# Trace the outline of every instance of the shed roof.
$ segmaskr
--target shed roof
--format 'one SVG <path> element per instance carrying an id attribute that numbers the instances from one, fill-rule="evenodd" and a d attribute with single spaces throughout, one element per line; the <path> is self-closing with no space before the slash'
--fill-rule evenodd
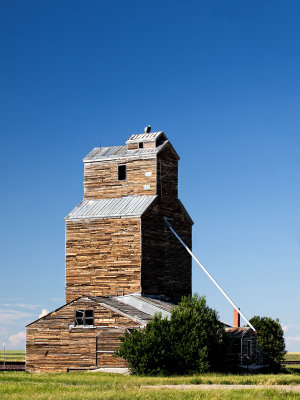
<path id="1" fill-rule="evenodd" d="M 65 220 L 87 219 L 108 218 L 115 217 L 113 218 L 128 217 L 137 217 L 142 215 L 154 200 L 158 196 L 154 195 L 150 196 L 127 196 L 120 198 L 101 199 L 91 200 L 83 200 L 66 216 Z"/>

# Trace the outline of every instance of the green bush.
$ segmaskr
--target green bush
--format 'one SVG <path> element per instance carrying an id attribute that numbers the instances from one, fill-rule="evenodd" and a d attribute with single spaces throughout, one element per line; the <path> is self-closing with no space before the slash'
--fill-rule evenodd
<path id="1" fill-rule="evenodd" d="M 170 320 L 162 318 L 160 314 L 156 315 L 150 323 L 143 329 L 138 330 L 134 329 L 126 333 L 121 340 L 121 346 L 117 355 L 127 360 L 133 373 L 148 375 L 188 374 L 219 370 L 224 368 L 226 354 L 228 346 L 228 338 L 223 325 L 218 319 L 218 313 L 207 306 L 205 298 L 196 295 L 183 298 L 180 304 L 172 310 Z"/>
<path id="2" fill-rule="evenodd" d="M 249 320 L 254 327 L 257 331 L 258 335 L 257 344 L 263 353 L 264 362 L 270 365 L 271 370 L 275 371 L 280 369 L 280 364 L 284 359 L 286 353 L 285 348 L 284 332 L 278 319 L 275 320 L 269 317 L 263 317 L 255 316 Z"/>

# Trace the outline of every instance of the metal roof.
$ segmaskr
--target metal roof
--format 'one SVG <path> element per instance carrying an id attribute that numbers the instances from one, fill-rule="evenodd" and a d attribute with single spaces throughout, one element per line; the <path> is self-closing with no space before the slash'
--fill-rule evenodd
<path id="1" fill-rule="evenodd" d="M 72 303 L 76 302 L 78 300 L 83 298 L 87 299 L 87 298 L 94 302 L 98 303 L 100 305 L 129 318 L 142 325 L 143 326 L 147 324 L 152 318 L 152 315 L 129 305 L 125 304 L 118 301 L 113 297 L 91 296 L 82 296 L 62 306 L 42 317 L 26 325 L 27 327 L 43 319 L 43 320 L 51 316 L 52 313 L 56 312 Z"/>
<path id="2" fill-rule="evenodd" d="M 165 296 L 160 296 L 142 295 L 139 293 L 132 294 L 114 297 L 110 296 L 105 297 L 99 296 L 85 296 L 79 297 L 49 313 L 46 315 L 28 324 L 27 327 L 41 320 L 49 317 L 54 312 L 56 312 L 81 298 L 87 298 L 115 312 L 125 316 L 139 323 L 144 326 L 150 321 L 156 313 L 161 313 L 163 317 L 170 318 L 172 309 L 177 305 L 166 300 Z M 243 337 L 249 330 L 253 332 L 251 328 L 241 327 L 232 327 L 230 328 L 226 328 L 226 332 L 233 337 Z"/>
<path id="3" fill-rule="evenodd" d="M 132 305 L 125 304 L 118 301 L 117 302 L 117 298 L 109 297 L 87 296 L 91 299 L 95 301 L 101 305 L 105 307 L 106 306 L 107 307 L 113 311 L 121 313 L 121 314 L 130 318 L 139 323 L 146 324 L 153 318 L 150 314 L 131 306 Z"/>
<path id="4" fill-rule="evenodd" d="M 116 217 L 128 217 L 141 216 L 154 200 L 157 196 L 128 196 L 120 198 L 89 200 L 84 200 L 77 206 L 66 216 L 65 220 L 90 219 Z"/>
<path id="5" fill-rule="evenodd" d="M 110 160 L 124 158 L 152 158 L 156 156 L 168 142 L 169 141 L 165 141 L 164 143 L 154 148 L 131 149 L 129 150 L 126 145 L 122 146 L 100 147 L 95 148 L 82 160 L 85 162 L 89 162 L 105 160 Z"/>
<path id="6" fill-rule="evenodd" d="M 165 133 L 161 131 L 159 132 L 154 132 L 141 134 L 137 134 L 131 135 L 129 139 L 125 142 L 127 143 L 140 142 L 142 142 L 154 141 L 161 135 Z"/>
<path id="7" fill-rule="evenodd" d="M 158 298 L 151 298 L 153 297 L 137 294 L 128 294 L 130 295 L 119 296 L 115 298 L 120 303 L 126 304 L 152 316 L 153 317 L 155 313 L 161 313 L 163 317 L 167 317 L 170 318 L 172 309 L 175 305 L 171 303 Z"/>

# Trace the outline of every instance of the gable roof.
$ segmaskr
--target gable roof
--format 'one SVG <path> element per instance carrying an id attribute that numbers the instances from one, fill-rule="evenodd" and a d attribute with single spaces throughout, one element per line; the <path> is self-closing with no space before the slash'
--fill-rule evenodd
<path id="1" fill-rule="evenodd" d="M 151 196 L 127 196 L 119 198 L 88 200 L 83 200 L 66 216 L 65 220 L 95 219 L 100 218 L 140 217 L 155 199 L 156 195 Z"/>
<path id="2" fill-rule="evenodd" d="M 166 145 L 169 141 L 165 141 L 164 143 L 154 148 L 146 148 L 132 149 L 128 149 L 126 145 L 121 146 L 101 147 L 97 147 L 92 150 L 85 158 L 84 156 L 83 162 L 91 162 L 107 160 L 111 160 L 123 158 L 154 158 Z"/>
<path id="3" fill-rule="evenodd" d="M 106 297 L 98 296 L 81 296 L 71 301 L 42 317 L 26 325 L 26 327 L 30 326 L 35 323 L 50 316 L 53 313 L 83 298 L 88 299 L 99 304 L 99 305 L 126 317 L 138 323 L 143 326 L 150 322 L 156 313 L 161 313 L 163 317 L 170 318 L 172 309 L 177 305 L 167 300 L 163 295 L 159 296 L 143 295 L 139 293 L 132 294 L 114 297 L 110 296 Z M 222 322 L 227 327 L 226 331 L 232 338 L 239 338 L 244 336 L 252 328 L 242 327 L 237 328 L 235 327 L 230 327 Z"/>
<path id="4" fill-rule="evenodd" d="M 157 299 L 153 299 L 148 296 L 144 296 L 137 294 L 115 297 L 107 296 L 109 297 L 95 296 L 82 296 L 75 299 L 67 303 L 53 311 L 42 317 L 26 325 L 26 327 L 30 326 L 35 323 L 50 316 L 52 313 L 56 312 L 65 307 L 77 301 L 82 298 L 88 299 L 92 301 L 97 303 L 103 307 L 120 314 L 142 325 L 146 325 L 153 317 L 155 313 L 161 312 L 164 317 L 170 315 L 170 311 L 166 316 L 166 310 L 170 310 L 175 304 L 161 300 Z M 143 308 L 142 309 L 138 302 L 134 305 L 122 301 L 122 299 L 126 297 L 136 297 L 142 299 L 141 301 L 152 303 L 153 307 Z"/>
<path id="5" fill-rule="evenodd" d="M 169 145 L 176 158 L 179 160 L 180 158 L 168 139 L 161 144 L 156 147 L 152 148 L 148 148 L 128 149 L 126 145 L 121 146 L 99 147 L 94 148 L 87 156 L 82 159 L 84 163 L 88 162 L 107 161 L 117 160 L 121 159 L 122 160 L 130 158 L 148 159 L 155 158 L 157 154 Z M 133 136 L 138 136 L 137 134 Z M 136 140 L 137 142 L 140 140 Z"/>

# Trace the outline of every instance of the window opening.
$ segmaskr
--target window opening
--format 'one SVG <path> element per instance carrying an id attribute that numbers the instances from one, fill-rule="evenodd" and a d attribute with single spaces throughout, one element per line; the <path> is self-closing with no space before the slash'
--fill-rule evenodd
<path id="1" fill-rule="evenodd" d="M 118 168 L 118 180 L 126 180 L 126 165 L 119 165 Z"/>
<path id="2" fill-rule="evenodd" d="M 76 310 L 75 313 L 75 326 L 79 326 L 92 325 L 94 324 L 94 311 L 92 310 Z"/>
<path id="3" fill-rule="evenodd" d="M 144 148 L 144 143 L 143 142 L 139 142 L 139 148 Z"/>

